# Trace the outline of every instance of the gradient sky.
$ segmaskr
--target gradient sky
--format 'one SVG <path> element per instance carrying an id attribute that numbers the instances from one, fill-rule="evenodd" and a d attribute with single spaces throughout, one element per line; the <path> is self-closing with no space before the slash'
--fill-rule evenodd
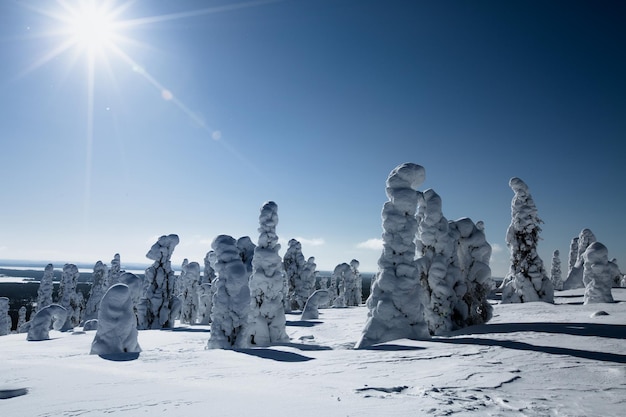
<path id="1" fill-rule="evenodd" d="M 108 2 L 112 9 L 119 8 L 116 47 L 99 50 L 90 73 L 86 48 L 76 45 L 56 54 L 69 37 L 62 4 L 51 1 L 0 1 L 0 175 L 3 190 L 0 206 L 0 259 L 26 259 L 59 262 L 108 262 L 119 251 L 123 262 L 149 262 L 144 256 L 159 235 L 177 233 L 181 239 L 172 262 L 179 265 L 185 257 L 201 263 L 215 235 L 250 236 L 256 242 L 259 210 L 264 201 L 273 200 L 279 205 L 279 237 L 301 239 L 305 257 L 315 256 L 319 270 L 358 258 L 362 271 L 376 271 L 380 248 L 368 249 L 364 242 L 380 238 L 386 176 L 398 163 L 415 162 L 427 168 L 423 189 L 434 188 L 442 197 L 444 214 L 449 220 L 467 216 L 485 222 L 486 234 L 494 249 L 492 268 L 494 276 L 506 275 L 509 255 L 504 238 L 510 219 L 510 177 L 518 176 L 528 184 L 544 223 L 539 251 L 549 271 L 552 251 L 559 248 L 565 272 L 571 238 L 589 227 L 626 272 L 626 151 L 626 3 L 615 1 L 449 1 L 297 0 L 268 2 L 143 0 Z"/>

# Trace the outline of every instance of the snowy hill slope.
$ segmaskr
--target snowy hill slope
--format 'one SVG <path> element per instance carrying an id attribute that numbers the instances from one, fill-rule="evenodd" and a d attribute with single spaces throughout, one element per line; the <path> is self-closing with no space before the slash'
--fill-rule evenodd
<path id="1" fill-rule="evenodd" d="M 426 342 L 400 340 L 362 350 L 352 350 L 368 315 L 365 307 L 320 310 L 320 320 L 302 323 L 296 315 L 287 315 L 290 343 L 282 346 L 244 350 L 205 350 L 209 335 L 207 326 L 180 327 L 170 331 L 150 330 L 140 331 L 138 340 L 143 350 L 137 359 L 126 361 L 105 360 L 89 353 L 95 332 L 62 333 L 51 330 L 51 341 L 27 342 L 24 334 L 0 337 L 0 389 L 9 395 L 24 392 L 8 390 L 27 388 L 28 394 L 0 400 L 0 416 L 101 416 L 113 414 L 123 416 L 383 416 L 623 416 L 626 405 L 626 289 L 612 289 L 617 303 L 583 306 L 581 289 L 557 293 L 556 305 L 541 303 L 494 305 L 494 319 L 486 325 L 474 327 Z M 591 317 L 599 309 L 610 314 Z"/>

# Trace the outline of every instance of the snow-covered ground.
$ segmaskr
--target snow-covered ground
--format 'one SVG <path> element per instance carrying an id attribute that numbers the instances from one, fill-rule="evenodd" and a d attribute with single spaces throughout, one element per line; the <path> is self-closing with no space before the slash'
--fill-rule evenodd
<path id="1" fill-rule="evenodd" d="M 108 360 L 88 353 L 96 331 L 70 333 L 50 332 L 51 341 L 27 342 L 25 333 L 0 337 L 0 395 L 27 394 L 0 400 L 0 416 L 101 416 L 114 414 L 121 416 L 378 416 L 624 416 L 626 411 L 626 289 L 612 289 L 616 303 L 582 305 L 582 290 L 557 292 L 554 305 L 539 302 L 522 304 L 495 304 L 493 318 L 488 324 L 470 328 L 426 342 L 399 340 L 362 350 L 352 350 L 366 322 L 367 308 L 323 309 L 318 320 L 302 323 L 296 315 L 287 315 L 290 344 L 245 350 L 206 349 L 209 326 L 179 327 L 171 331 L 147 330 L 139 331 L 138 342 L 143 350 L 137 359 L 125 361 Z M 592 315 L 601 309 L 609 315 Z"/>

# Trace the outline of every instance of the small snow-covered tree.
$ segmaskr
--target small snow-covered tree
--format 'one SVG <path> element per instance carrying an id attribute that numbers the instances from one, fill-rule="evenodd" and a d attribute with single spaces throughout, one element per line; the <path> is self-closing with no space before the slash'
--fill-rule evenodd
<path id="1" fill-rule="evenodd" d="M 21 306 L 19 310 L 18 311 L 18 320 L 16 330 L 17 328 L 17 332 L 20 332 L 20 330 L 27 320 L 26 321 L 27 310 L 26 306 Z"/>
<path id="2" fill-rule="evenodd" d="M 174 294 L 177 296 L 181 296 L 184 290 L 184 284 L 186 280 L 187 269 L 189 262 L 187 258 L 184 258 L 181 267 L 181 272 L 179 276 L 174 276 Z"/>
<path id="3" fill-rule="evenodd" d="M 545 271 L 542 260 L 537 251 L 537 247 L 541 230 L 540 225 L 541 221 L 537 214 L 537 209 L 528 187 L 521 179 L 515 177 L 510 180 L 509 184 L 515 194 L 512 200 L 511 207 L 512 220 L 507 231 L 506 241 L 511 253 L 511 263 L 509 271 L 502 284 L 502 303 L 517 303 L 539 301 L 553 303 L 553 286 Z"/>
<path id="4" fill-rule="evenodd" d="M 198 323 L 203 325 L 207 325 L 211 323 L 210 316 L 212 305 L 212 296 L 213 298 L 212 284 L 208 283 L 203 283 L 198 286 L 197 292 L 198 294 Z"/>
<path id="5" fill-rule="evenodd" d="M 555 290 L 560 290 L 563 288 L 563 284 L 561 268 L 560 254 L 559 250 L 555 250 L 553 253 L 550 278 L 553 284 Z"/>
<path id="6" fill-rule="evenodd" d="M 277 206 L 275 202 L 270 201 L 263 204 L 260 211 L 259 222 L 259 237 L 252 261 L 253 272 L 249 282 L 251 303 L 250 322 L 247 331 L 250 345 L 265 346 L 277 343 L 284 343 L 290 341 L 286 331 L 286 322 L 283 299 L 283 270 L 279 253 L 280 247 L 276 230 L 278 219 Z"/>
<path id="7" fill-rule="evenodd" d="M 584 253 L 589 246 L 597 240 L 595 236 L 591 230 L 584 228 L 580 233 L 576 241 L 576 258 L 573 266 L 571 266 L 566 279 L 563 284 L 563 289 L 566 290 L 581 288 L 586 287 L 583 281 L 584 261 Z M 574 245 L 572 241 L 572 250 Z"/>
<path id="8" fill-rule="evenodd" d="M 211 250 L 205 255 L 204 262 L 204 271 L 201 282 L 203 284 L 207 283 L 210 284 L 212 283 L 216 276 L 213 266 L 215 262 L 215 253 Z"/>
<path id="9" fill-rule="evenodd" d="M 78 279 L 80 275 L 79 271 L 76 265 L 72 264 L 65 264 L 63 268 L 58 295 L 58 303 L 67 310 L 67 316 L 66 321 L 60 331 L 68 331 L 79 325 L 82 320 L 82 316 L 84 309 L 84 298 L 81 292 L 77 292 Z"/>
<path id="10" fill-rule="evenodd" d="M 329 301 L 328 290 L 321 289 L 314 292 L 309 298 L 301 315 L 301 320 L 313 320 L 319 318 L 319 313 L 318 309 L 320 305 L 326 304 Z"/>
<path id="11" fill-rule="evenodd" d="M 611 270 L 612 282 L 612 287 L 617 288 L 621 287 L 621 280 L 623 275 L 621 272 L 617 263 L 617 259 L 613 258 L 609 263 Z"/>
<path id="12" fill-rule="evenodd" d="M 157 329 L 173 327 L 176 315 L 180 310 L 180 301 L 176 296 L 173 289 L 175 273 L 171 267 L 171 257 L 176 246 L 179 242 L 179 238 L 176 234 L 162 235 L 145 256 L 155 262 L 145 270 L 145 279 L 146 287 L 143 297 L 138 306 L 139 329 Z"/>
<path id="13" fill-rule="evenodd" d="M 218 278 L 213 282 L 216 286 L 211 316 L 212 321 L 210 337 L 207 345 L 208 349 L 219 348 L 225 349 L 232 348 L 244 348 L 249 345 L 244 331 L 248 323 L 248 317 L 250 309 L 250 289 L 248 283 L 248 275 L 244 264 L 241 258 L 239 249 L 236 245 L 236 240 L 230 236 L 220 235 L 214 239 L 211 246 L 216 255 L 216 262 L 214 267 Z"/>
<path id="14" fill-rule="evenodd" d="M 358 260 L 354 259 L 350 263 L 351 270 L 354 278 L 355 285 L 354 292 L 351 296 L 347 297 L 347 304 L 350 306 L 359 306 L 362 302 L 362 278 L 359 269 L 360 264 Z"/>
<path id="15" fill-rule="evenodd" d="M 253 270 L 252 264 L 255 248 L 256 246 L 248 236 L 244 236 L 237 240 L 237 246 L 240 250 L 240 254 L 242 261 L 246 267 L 246 271 L 252 276 L 252 268 Z"/>
<path id="16" fill-rule="evenodd" d="M 314 257 L 309 257 L 304 264 L 300 275 L 301 279 L 300 293 L 303 298 L 306 294 L 307 299 L 315 291 L 316 279 L 316 269 L 317 265 L 316 265 Z"/>
<path id="17" fill-rule="evenodd" d="M 605 245 L 597 241 L 590 244 L 583 254 L 584 262 L 583 281 L 585 285 L 584 304 L 595 303 L 612 303 L 614 300 L 612 296 L 611 290 L 613 282 L 611 272 L 611 268 L 608 257 L 608 251 Z"/>
<path id="18" fill-rule="evenodd" d="M 138 341 L 137 321 L 133 309 L 132 292 L 126 284 L 118 283 L 109 288 L 102 298 L 98 316 L 98 322 L 97 331 L 91 346 L 90 354 L 107 355 L 113 354 L 136 353 L 141 351 Z"/>
<path id="19" fill-rule="evenodd" d="M 350 266 L 346 263 L 341 263 L 336 266 L 333 271 L 331 278 L 332 282 L 335 284 L 334 288 L 337 292 L 333 298 L 333 302 L 332 307 L 343 308 L 347 307 L 346 292 L 347 286 L 350 286 L 349 281 L 351 281 L 351 270 Z"/>
<path id="20" fill-rule="evenodd" d="M 389 199 L 384 205 L 382 212 L 383 226 L 383 250 L 378 262 L 379 271 L 372 284 L 371 293 L 367 301 L 368 317 L 362 334 L 355 347 L 362 348 L 375 344 L 402 338 L 417 339 L 428 339 L 430 335 L 425 321 L 422 303 L 422 292 L 416 267 L 415 258 L 416 253 L 415 240 L 417 229 L 417 220 L 415 216 L 417 208 L 418 193 L 417 188 L 424 182 L 425 172 L 423 167 L 409 162 L 395 168 L 389 175 L 386 182 L 386 193 Z"/>
<path id="21" fill-rule="evenodd" d="M 7 335 L 11 333 L 12 325 L 12 320 L 9 314 L 9 299 L 6 297 L 0 297 L 0 336 Z"/>
<path id="22" fill-rule="evenodd" d="M 49 340 L 49 331 L 51 328 L 55 330 L 61 330 L 67 320 L 68 313 L 65 308 L 58 304 L 51 304 L 38 311 L 31 320 L 27 336 L 27 341 L 34 341 Z"/>
<path id="23" fill-rule="evenodd" d="M 200 265 L 196 262 L 190 262 L 186 267 L 186 273 L 184 277 L 184 281 L 181 283 L 182 287 L 182 301 L 181 322 L 193 325 L 197 321 L 199 300 L 198 299 L 198 288 L 200 284 Z"/>
<path id="24" fill-rule="evenodd" d="M 579 238 L 578 237 L 574 237 L 571 242 L 570 245 L 570 249 L 568 261 L 568 275 L 569 275 L 576 264 L 578 255 L 578 242 Z"/>
<path id="25" fill-rule="evenodd" d="M 92 284 L 85 310 L 84 321 L 98 318 L 98 311 L 101 299 L 108 288 L 107 281 L 108 267 L 100 261 L 98 261 L 94 266 L 92 276 Z"/>
<path id="26" fill-rule="evenodd" d="M 123 271 L 121 269 L 121 263 L 120 256 L 117 252 L 111 261 L 111 265 L 108 271 L 106 281 L 107 288 L 118 283 L 120 279 L 120 276 Z"/>
<path id="27" fill-rule="evenodd" d="M 283 257 L 283 263 L 289 286 L 288 291 L 289 305 L 291 310 L 302 310 L 310 293 L 306 294 L 305 293 L 302 277 L 302 273 L 305 263 L 305 259 L 302 250 L 300 242 L 295 239 L 290 239 L 288 243 L 288 247 Z"/>
<path id="28" fill-rule="evenodd" d="M 50 263 L 45 267 L 43 276 L 40 282 L 38 290 L 37 306 L 36 310 L 39 310 L 53 303 L 53 281 L 54 269 L 53 264 Z"/>

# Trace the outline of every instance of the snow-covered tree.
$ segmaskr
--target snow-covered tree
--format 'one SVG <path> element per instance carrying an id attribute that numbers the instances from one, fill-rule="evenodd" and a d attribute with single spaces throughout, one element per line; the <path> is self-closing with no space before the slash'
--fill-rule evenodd
<path id="1" fill-rule="evenodd" d="M 108 288 L 107 280 L 108 268 L 105 264 L 98 260 L 94 266 L 92 276 L 92 284 L 84 315 L 84 320 L 96 319 L 98 316 L 98 311 L 101 299 Z"/>
<path id="2" fill-rule="evenodd" d="M 300 290 L 300 294 L 303 296 L 308 293 L 307 298 L 315 291 L 316 281 L 316 269 L 317 265 L 316 265 L 314 257 L 309 257 L 305 262 L 300 275 L 301 281 Z"/>
<path id="3" fill-rule="evenodd" d="M 7 335 L 11 333 L 12 325 L 12 320 L 9 314 L 9 299 L 6 297 L 0 297 L 0 336 Z"/>
<path id="4" fill-rule="evenodd" d="M 59 304 L 66 309 L 67 313 L 66 321 L 60 331 L 68 331 L 79 325 L 82 320 L 82 316 L 84 309 L 84 298 L 81 292 L 77 292 L 78 279 L 80 275 L 77 266 L 73 264 L 65 264 L 63 268 L 58 295 L 58 304 Z"/>
<path id="5" fill-rule="evenodd" d="M 494 287 L 489 265 L 492 249 L 486 239 L 483 222 L 479 221 L 475 224 L 470 218 L 464 218 L 449 222 L 450 232 L 456 244 L 456 253 L 452 265 L 460 271 L 461 279 L 454 288 L 457 298 L 453 316 L 454 328 L 462 328 L 474 325 L 483 324 L 490 320 L 492 316 L 492 307 L 488 300 L 488 296 Z"/>
<path id="6" fill-rule="evenodd" d="M 368 317 L 362 334 L 355 348 L 363 348 L 375 344 L 402 338 L 417 339 L 425 339 L 430 337 L 424 314 L 422 303 L 422 291 L 415 263 L 416 248 L 414 243 L 417 230 L 417 220 L 415 216 L 417 208 L 418 193 L 417 188 L 424 182 L 425 172 L 423 167 L 408 162 L 395 168 L 386 180 L 386 193 L 389 199 L 384 205 L 382 212 L 383 226 L 383 251 L 378 261 L 379 271 L 372 284 L 371 293 L 367 301 Z"/>
<path id="7" fill-rule="evenodd" d="M 252 268 L 253 270 L 252 264 L 255 248 L 256 246 L 248 236 L 244 236 L 237 240 L 237 246 L 240 250 L 240 254 L 242 261 L 246 267 L 246 271 L 252 276 Z"/>
<path id="8" fill-rule="evenodd" d="M 248 283 L 248 275 L 244 264 L 241 258 L 239 249 L 236 245 L 236 240 L 230 236 L 220 235 L 214 239 L 211 246 L 216 255 L 215 270 L 218 276 L 214 282 L 216 287 L 211 316 L 212 321 L 210 338 L 207 344 L 208 348 L 243 348 L 249 345 L 244 331 L 248 323 L 248 317 L 250 310 L 250 289 Z"/>
<path id="9" fill-rule="evenodd" d="M 207 325 L 211 323 L 210 317 L 212 305 L 212 296 L 213 298 L 212 284 L 208 283 L 203 283 L 199 285 L 197 290 L 198 296 L 198 323 L 203 325 Z"/>
<path id="10" fill-rule="evenodd" d="M 579 238 L 578 237 L 574 237 L 571 242 L 570 245 L 570 250 L 568 260 L 568 275 L 570 274 L 573 268 L 574 268 L 577 261 L 578 253 L 578 242 Z"/>
<path id="11" fill-rule="evenodd" d="M 53 281 L 54 269 L 53 264 L 50 263 L 45 267 L 43 276 L 40 282 L 38 290 L 37 306 L 36 310 L 39 310 L 53 303 Z"/>
<path id="12" fill-rule="evenodd" d="M 553 284 L 555 290 L 560 290 L 563 288 L 563 284 L 561 268 L 560 254 L 559 250 L 555 250 L 553 253 L 551 268 L 550 278 Z"/>
<path id="13" fill-rule="evenodd" d="M 582 229 L 576 241 L 576 257 L 573 266 L 571 266 L 566 279 L 563 284 L 563 289 L 566 290 L 581 288 L 586 287 L 583 282 L 584 260 L 584 254 L 587 248 L 593 243 L 597 241 L 596 237 L 590 229 Z M 572 240 L 572 251 L 574 247 L 574 243 Z"/>
<path id="14" fill-rule="evenodd" d="M 201 282 L 203 284 L 208 283 L 212 283 L 216 276 L 213 266 L 215 262 L 215 253 L 211 250 L 205 255 L 204 262 L 204 271 Z"/>
<path id="15" fill-rule="evenodd" d="M 180 311 L 180 301 L 176 296 L 173 288 L 175 273 L 171 267 L 171 257 L 174 250 L 179 241 L 179 237 L 174 234 L 161 236 L 145 256 L 155 262 L 145 270 L 145 281 L 147 286 L 145 292 L 138 308 L 139 324 L 139 329 L 153 329 L 170 328 L 174 326 L 175 314 Z"/>
<path id="16" fill-rule="evenodd" d="M 260 211 L 259 222 L 259 237 L 252 261 L 252 275 L 249 282 L 251 303 L 250 314 L 250 320 L 247 331 L 250 345 L 265 346 L 277 343 L 289 342 L 289 338 L 286 332 L 286 322 L 283 299 L 283 269 L 279 253 L 280 247 L 276 230 L 278 219 L 277 206 L 275 202 L 270 201 L 263 204 Z"/>
<path id="17" fill-rule="evenodd" d="M 182 301 L 181 322 L 193 325 L 196 321 L 198 314 L 198 307 L 199 303 L 198 296 L 198 288 L 200 284 L 200 265 L 196 262 L 189 262 L 186 267 L 186 273 L 184 277 L 184 281 L 181 283 L 182 287 Z"/>
<path id="18" fill-rule="evenodd" d="M 18 311 L 18 320 L 16 330 L 17 328 L 17 332 L 20 332 L 20 329 L 23 327 L 27 320 L 26 321 L 27 310 L 26 306 L 21 306 L 19 310 Z"/>
<path id="19" fill-rule="evenodd" d="M 527 186 L 521 179 L 515 177 L 510 180 L 509 184 L 515 194 L 512 200 L 511 207 L 512 219 L 506 235 L 506 241 L 511 253 L 511 263 L 509 271 L 502 284 L 502 303 L 514 303 L 540 301 L 552 303 L 554 290 L 552 284 L 545 271 L 542 260 L 537 251 L 537 247 L 541 230 L 540 225 L 541 221 L 537 214 L 537 208 Z"/>
<path id="20" fill-rule="evenodd" d="M 289 286 L 288 290 L 289 306 L 291 310 L 302 310 L 310 294 L 306 292 L 302 278 L 302 273 L 305 263 L 305 259 L 302 250 L 300 242 L 295 239 L 290 239 L 288 243 L 288 247 L 283 257 L 283 263 Z"/>
<path id="21" fill-rule="evenodd" d="M 51 304 L 38 311 L 31 320 L 27 336 L 27 341 L 34 341 L 49 340 L 49 331 L 51 328 L 58 331 L 62 329 L 67 320 L 68 313 L 65 308 L 58 304 Z"/>
<path id="22" fill-rule="evenodd" d="M 181 267 L 181 272 L 179 276 L 174 276 L 174 294 L 179 297 L 182 296 L 186 279 L 187 269 L 189 262 L 188 258 L 184 258 Z"/>
<path id="23" fill-rule="evenodd" d="M 348 306 L 359 306 L 362 302 L 362 278 L 359 270 L 358 269 L 360 265 L 359 260 L 353 259 L 350 263 L 352 274 L 354 278 L 355 287 L 354 288 L 354 292 L 347 296 L 347 302 Z"/>
<path id="24" fill-rule="evenodd" d="M 455 325 L 453 319 L 454 309 L 458 302 L 457 287 L 464 284 L 462 280 L 459 268 L 454 266 L 456 243 L 450 233 L 448 220 L 443 216 L 441 198 L 434 190 L 429 189 L 418 196 L 418 212 L 417 216 L 418 226 L 416 245 L 418 259 L 417 264 L 424 297 L 424 315 L 431 334 L 436 335 L 443 334 L 454 329 Z"/>
<path id="25" fill-rule="evenodd" d="M 122 273 L 120 256 L 117 252 L 111 261 L 111 265 L 108 271 L 106 281 L 107 288 L 118 283 L 119 282 L 121 273 Z"/>
<path id="26" fill-rule="evenodd" d="M 130 353 L 137 353 L 141 351 L 138 341 L 137 321 L 133 310 L 132 293 L 128 286 L 121 283 L 117 283 L 109 288 L 102 298 L 98 316 L 98 324 L 96 334 L 91 346 L 90 354 L 104 355 Z"/>
<path id="27" fill-rule="evenodd" d="M 623 275 L 621 272 L 617 263 L 617 259 L 613 258 L 609 263 L 611 270 L 612 282 L 612 287 L 617 288 L 621 287 L 621 280 Z"/>
<path id="28" fill-rule="evenodd" d="M 612 296 L 611 290 L 613 282 L 611 268 L 608 257 L 608 250 L 605 245 L 596 241 L 589 245 L 583 254 L 584 262 L 583 281 L 585 285 L 584 304 L 595 303 L 612 303 L 614 300 Z"/>
<path id="29" fill-rule="evenodd" d="M 327 290 L 320 289 L 315 291 L 309 298 L 306 303 L 301 316 L 301 320 L 314 320 L 319 318 L 319 311 L 318 309 L 320 305 L 327 304 L 329 300 L 329 295 Z"/>
<path id="30" fill-rule="evenodd" d="M 343 308 L 347 307 L 346 293 L 347 287 L 351 285 L 349 281 L 352 281 L 351 276 L 352 272 L 350 266 L 346 263 L 341 263 L 336 266 L 333 271 L 331 278 L 332 282 L 336 284 L 334 288 L 338 291 L 333 298 L 333 307 Z"/>

